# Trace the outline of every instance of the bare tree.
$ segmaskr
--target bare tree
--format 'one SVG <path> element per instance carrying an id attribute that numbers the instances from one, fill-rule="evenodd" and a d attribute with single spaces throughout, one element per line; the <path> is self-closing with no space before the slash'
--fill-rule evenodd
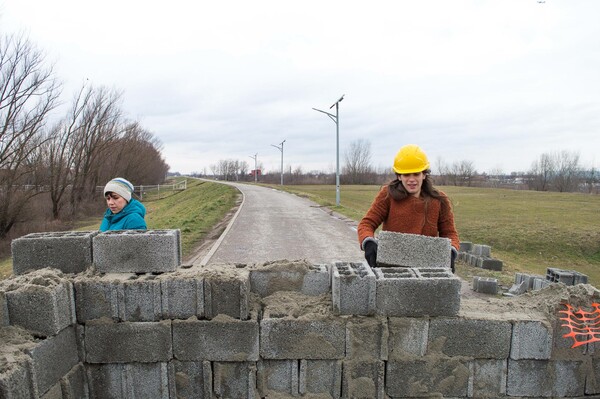
<path id="1" fill-rule="evenodd" d="M 579 162 L 579 153 L 564 150 L 559 153 L 553 154 L 555 165 L 556 165 L 554 178 L 553 179 L 553 185 L 555 189 L 560 192 L 571 192 L 577 189 L 579 182 L 579 173 L 580 169 Z"/>
<path id="2" fill-rule="evenodd" d="M 371 164 L 371 145 L 370 141 L 363 139 L 359 139 L 350 143 L 349 147 L 345 153 L 345 165 L 342 171 L 346 182 L 350 184 L 363 184 L 368 183 L 373 173 L 373 168 Z"/>
<path id="3" fill-rule="evenodd" d="M 530 170 L 530 178 L 528 182 L 531 188 L 537 191 L 545 191 L 549 190 L 552 177 L 555 172 L 555 167 L 554 163 L 550 154 L 545 153 L 540 156 L 539 160 L 534 161 Z"/>
<path id="4" fill-rule="evenodd" d="M 55 79 L 52 68 L 45 65 L 44 55 L 33 46 L 31 42 L 22 36 L 4 35 L 0 37 L 0 188 L 0 238 L 4 237 L 19 219 L 29 200 L 41 190 L 27 188 L 26 184 L 37 184 L 40 177 L 39 169 L 41 153 L 40 148 L 44 143 L 43 130 L 49 113 L 56 105 L 61 88 Z"/>

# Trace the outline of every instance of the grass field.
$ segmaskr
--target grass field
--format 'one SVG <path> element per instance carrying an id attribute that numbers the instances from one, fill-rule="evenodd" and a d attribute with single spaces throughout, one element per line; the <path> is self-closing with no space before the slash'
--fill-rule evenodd
<path id="1" fill-rule="evenodd" d="M 221 184 L 188 179 L 187 189 L 182 191 L 166 192 L 161 192 L 159 199 L 157 194 L 145 195 L 143 202 L 147 210 L 146 221 L 149 229 L 180 229 L 182 238 L 182 250 L 185 258 L 201 240 L 224 216 L 234 205 L 239 194 L 235 188 Z M 76 229 L 81 230 L 98 230 L 101 220 L 101 214 L 98 217 L 82 221 Z M 8 277 L 12 272 L 12 263 L 11 259 L 0 260 L 0 280 Z"/>
<path id="2" fill-rule="evenodd" d="M 497 277 L 505 284 L 510 284 L 514 279 L 514 273 L 520 271 L 545 275 L 547 267 L 577 270 L 589 276 L 591 284 L 600 287 L 600 196 L 575 193 L 558 193 L 482 188 L 454 187 L 440 187 L 452 200 L 457 228 L 461 240 L 492 246 L 492 256 L 504 261 L 504 271 L 492 272 L 460 265 L 458 272 L 461 276 L 468 278 L 474 274 Z M 380 186 L 342 186 L 340 192 L 340 207 L 335 207 L 335 186 L 284 186 L 285 190 L 311 199 L 357 221 L 364 215 L 378 191 Z"/>

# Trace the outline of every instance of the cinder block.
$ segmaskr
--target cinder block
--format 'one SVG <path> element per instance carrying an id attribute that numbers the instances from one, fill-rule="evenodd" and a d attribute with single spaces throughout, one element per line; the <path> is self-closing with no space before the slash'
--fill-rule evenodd
<path id="1" fill-rule="evenodd" d="M 46 339 L 42 341 L 34 347 L 26 351 L 32 357 L 33 374 L 33 381 L 40 395 L 45 393 L 56 384 L 75 366 L 79 363 L 75 331 L 73 327 L 63 329 L 58 335 Z"/>
<path id="2" fill-rule="evenodd" d="M 567 285 L 574 285 L 574 275 L 573 271 L 560 269 L 556 268 L 547 268 L 547 272 L 546 279 L 551 282 L 560 283 Z"/>
<path id="3" fill-rule="evenodd" d="M 250 289 L 262 297 L 266 297 L 278 291 L 293 291 L 300 292 L 306 295 L 321 295 L 329 292 L 330 288 L 330 275 L 327 265 L 319 264 L 310 264 L 305 261 L 298 261 L 284 264 L 276 262 L 268 262 L 254 269 L 250 270 Z"/>
<path id="4" fill-rule="evenodd" d="M 299 360 L 263 360 L 257 363 L 258 368 L 257 373 L 257 386 L 260 397 L 270 397 L 276 395 L 299 396 Z"/>
<path id="5" fill-rule="evenodd" d="M 58 269 L 65 273 L 78 273 L 84 271 L 93 264 L 92 243 L 92 238 L 98 234 L 97 230 L 84 232 L 71 231 L 69 232 L 56 232 L 34 233 L 12 240 L 11 245 L 13 264 L 13 271 L 15 275 L 23 274 L 29 271 L 45 268 L 51 268 Z"/>
<path id="6" fill-rule="evenodd" d="M 159 276 L 161 285 L 162 301 L 162 317 L 172 319 L 186 319 L 193 316 L 200 318 L 204 318 L 204 279 L 195 274 L 177 274 L 169 273 Z"/>
<path id="7" fill-rule="evenodd" d="M 264 318 L 260 323 L 260 354 L 263 359 L 343 359 L 345 355 L 345 325 L 342 319 L 299 319 L 277 318 Z"/>
<path id="8" fill-rule="evenodd" d="M 342 368 L 342 360 L 310 360 L 302 359 L 300 363 L 299 394 L 304 395 L 329 395 L 333 398 L 339 398 L 341 394 Z"/>
<path id="9" fill-rule="evenodd" d="M 497 271 L 501 271 L 503 268 L 503 261 L 502 261 L 498 259 L 487 257 L 481 257 L 481 265 L 479 266 L 483 269 Z"/>
<path id="10" fill-rule="evenodd" d="M 481 398 L 496 398 L 506 395 L 507 371 L 507 359 L 489 360 L 476 359 L 472 361 L 472 387 L 469 388 L 469 393 L 468 397 Z"/>
<path id="11" fill-rule="evenodd" d="M 386 393 L 391 397 L 441 397 L 467 397 L 470 374 L 469 361 L 458 358 L 439 359 L 415 358 L 411 359 L 388 361 L 386 365 Z"/>
<path id="12" fill-rule="evenodd" d="M 143 363 L 160 362 L 169 362 L 172 358 L 171 321 L 151 322 L 138 322 L 134 323 L 128 322 L 115 323 L 104 319 L 88 321 L 85 327 L 85 343 L 86 359 L 88 363 L 124 363 L 139 362 Z"/>
<path id="13" fill-rule="evenodd" d="M 79 363 L 72 368 L 60 381 L 63 399 L 85 399 L 89 397 L 88 385 L 86 380 L 85 371 L 83 364 Z"/>
<path id="14" fill-rule="evenodd" d="M 387 360 L 388 356 L 388 324 L 386 318 L 374 317 L 354 317 L 347 320 L 346 325 L 346 359 L 376 359 Z"/>
<path id="15" fill-rule="evenodd" d="M 35 398 L 39 397 L 37 388 L 33 382 L 33 372 L 31 359 L 22 353 L 19 357 L 7 358 L 7 363 L 0 363 L 0 398 Z"/>
<path id="16" fill-rule="evenodd" d="M 449 239 L 440 237 L 432 237 L 414 234 L 408 234 L 385 231 L 381 231 L 378 236 L 379 241 L 377 255 L 377 264 L 379 267 L 392 266 L 397 266 L 423 268 L 437 267 L 450 268 L 451 264 L 451 244 Z"/>
<path id="17" fill-rule="evenodd" d="M 213 362 L 214 392 L 219 398 L 257 399 L 259 397 L 256 387 L 256 364 L 253 362 Z"/>
<path id="18" fill-rule="evenodd" d="M 512 396 L 559 397 L 575 397 L 584 395 L 586 374 L 585 375 L 583 362 L 573 361 L 522 360 L 508 360 L 507 395 Z"/>
<path id="19" fill-rule="evenodd" d="M 373 272 L 366 262 L 361 263 L 347 262 L 335 262 L 332 267 L 332 298 L 334 314 L 349 315 L 370 315 L 375 314 L 376 308 L 376 280 Z"/>
<path id="20" fill-rule="evenodd" d="M 78 322 L 83 323 L 90 320 L 106 317 L 120 321 L 140 321 L 144 322 L 159 321 L 162 315 L 161 282 L 153 275 L 118 274 L 114 273 L 109 275 L 88 277 L 79 277 L 74 281 L 77 313 Z"/>
<path id="21" fill-rule="evenodd" d="M 466 356 L 481 359 L 503 359 L 509 356 L 511 343 L 512 325 L 509 321 L 486 320 L 459 318 L 437 318 L 430 320 L 429 328 L 428 349 L 428 354 L 442 353 L 448 356 Z"/>
<path id="22" fill-rule="evenodd" d="M 6 298 L 6 295 L 4 291 L 0 291 L 0 328 L 3 327 L 10 325 L 9 313 L 8 306 Z"/>
<path id="23" fill-rule="evenodd" d="M 385 369 L 385 361 L 380 361 L 348 360 L 343 362 L 342 393 L 342 398 L 362 398 L 385 399 L 385 387 L 384 383 Z"/>
<path id="24" fill-rule="evenodd" d="M 515 321 L 513 325 L 512 339 L 511 343 L 510 358 L 515 360 L 526 359 L 550 359 L 552 347 L 552 334 L 550 326 L 546 323 L 541 321 Z"/>
<path id="25" fill-rule="evenodd" d="M 528 291 L 527 290 L 527 286 L 525 281 L 521 281 L 520 283 L 516 283 L 509 289 L 508 293 L 512 295 L 519 295 L 523 294 Z"/>
<path id="26" fill-rule="evenodd" d="M 600 359 L 596 358 L 592 360 L 592 366 L 590 371 L 587 376 L 586 380 L 585 395 L 591 395 L 600 394 Z"/>
<path id="27" fill-rule="evenodd" d="M 471 242 L 460 242 L 459 247 L 459 253 L 462 252 L 466 252 L 468 253 L 472 251 L 473 247 L 473 243 Z"/>
<path id="28" fill-rule="evenodd" d="M 237 319 L 245 320 L 249 319 L 249 275 L 247 271 L 240 271 L 236 276 L 213 273 L 204 276 L 204 293 L 205 317 L 211 319 L 220 314 L 224 314 Z"/>
<path id="29" fill-rule="evenodd" d="M 576 347 L 572 347 L 575 343 L 572 337 L 564 336 L 570 332 L 570 329 L 566 326 L 566 322 L 558 318 L 560 317 L 564 317 L 564 314 L 557 314 L 557 317 L 551 321 L 552 329 L 552 345 L 551 356 L 553 360 L 584 360 L 588 353 L 588 345 L 580 345 Z"/>
<path id="30" fill-rule="evenodd" d="M 475 255 L 481 257 L 491 257 L 491 247 L 487 245 L 479 244 L 474 244 L 471 252 Z"/>
<path id="31" fill-rule="evenodd" d="M 44 394 L 40 396 L 40 399 L 63 399 L 61 385 L 58 383 L 53 386 Z"/>
<path id="32" fill-rule="evenodd" d="M 388 322 L 389 338 L 388 349 L 389 347 L 389 360 L 400 360 L 405 359 L 409 356 L 414 356 L 421 357 L 425 355 L 427 348 L 429 325 L 429 319 L 425 318 L 402 318 L 390 317 Z"/>
<path id="33" fill-rule="evenodd" d="M 180 361 L 199 361 L 203 360 L 220 361 L 257 361 L 259 356 L 259 327 L 258 322 L 254 320 L 242 321 L 225 316 L 220 316 L 210 321 L 202 320 L 174 320 L 172 324 L 173 334 L 173 355 Z"/>
<path id="34" fill-rule="evenodd" d="M 46 273 L 28 274 L 15 279 L 8 289 L 16 288 L 6 292 L 6 297 L 10 323 L 24 328 L 39 336 L 53 336 L 68 326 L 75 323 L 75 315 L 72 283 L 50 271 Z"/>
<path id="35" fill-rule="evenodd" d="M 212 369 L 210 361 L 188 362 L 182 362 L 175 359 L 172 363 L 174 367 L 175 379 L 175 392 L 176 396 L 172 396 L 172 398 L 191 399 L 193 398 L 208 399 L 212 398 Z"/>
<path id="36" fill-rule="evenodd" d="M 535 278 L 533 282 L 533 290 L 540 290 L 550 286 L 551 282 L 547 280 L 539 278 Z"/>
<path id="37" fill-rule="evenodd" d="M 377 292 L 376 298 L 378 314 L 390 316 L 407 317 L 436 316 L 457 316 L 460 306 L 460 290 L 461 284 L 460 279 L 453 275 L 449 269 L 431 268 L 375 268 Z"/>
<path id="38" fill-rule="evenodd" d="M 181 264 L 180 230 L 120 230 L 103 232 L 93 237 L 93 254 L 96 271 L 100 273 L 157 273 L 173 271 Z"/>
<path id="39" fill-rule="evenodd" d="M 96 399 L 126 398 L 131 399 L 145 399 L 149 398 L 162 399 L 176 398 L 174 384 L 175 378 L 172 367 L 165 363 L 135 363 L 121 364 L 116 363 L 112 364 L 86 364 L 87 378 L 89 382 L 90 397 Z"/>
<path id="40" fill-rule="evenodd" d="M 477 292 L 482 293 L 493 295 L 496 295 L 498 291 L 498 280 L 493 278 L 489 278 L 476 276 L 473 279 L 473 290 Z"/>

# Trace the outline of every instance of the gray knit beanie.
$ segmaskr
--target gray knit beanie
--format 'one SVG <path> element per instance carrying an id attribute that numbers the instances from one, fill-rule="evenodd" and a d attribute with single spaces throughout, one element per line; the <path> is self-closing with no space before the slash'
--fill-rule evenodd
<path id="1" fill-rule="evenodd" d="M 122 197 L 128 202 L 130 202 L 132 194 L 134 190 L 134 186 L 128 180 L 119 177 L 113 179 L 107 183 L 104 189 L 104 197 L 108 192 L 112 192 L 116 193 Z"/>

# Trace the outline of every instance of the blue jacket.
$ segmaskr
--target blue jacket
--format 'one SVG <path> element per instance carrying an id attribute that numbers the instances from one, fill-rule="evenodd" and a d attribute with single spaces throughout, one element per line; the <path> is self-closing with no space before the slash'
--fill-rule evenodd
<path id="1" fill-rule="evenodd" d="M 140 202 L 132 198 L 130 201 L 119 213 L 113 214 L 110 209 L 107 209 L 105 213 L 99 231 L 115 230 L 144 230 L 148 228 L 144 219 L 146 212 L 144 205 Z"/>

